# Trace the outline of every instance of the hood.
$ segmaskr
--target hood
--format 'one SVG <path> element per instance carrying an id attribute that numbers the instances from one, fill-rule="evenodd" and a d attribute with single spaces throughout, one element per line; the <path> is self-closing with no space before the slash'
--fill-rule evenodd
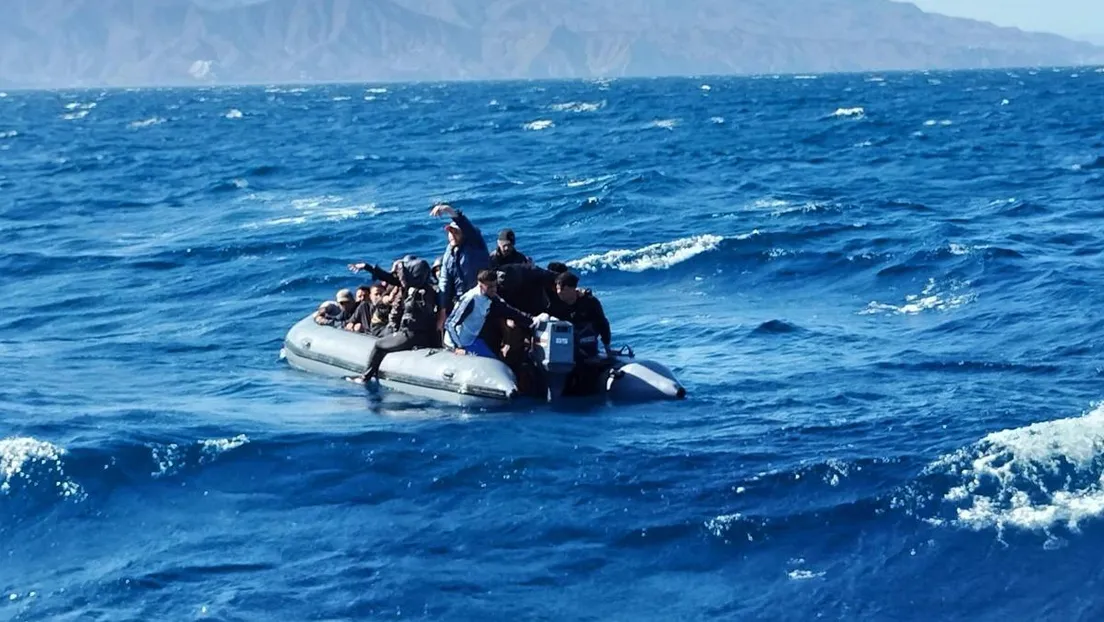
<path id="1" fill-rule="evenodd" d="M 398 277 L 403 284 L 408 287 L 424 288 L 428 286 L 431 275 L 431 267 L 429 263 L 423 259 L 418 258 L 412 255 L 407 255 L 400 261 Z"/>

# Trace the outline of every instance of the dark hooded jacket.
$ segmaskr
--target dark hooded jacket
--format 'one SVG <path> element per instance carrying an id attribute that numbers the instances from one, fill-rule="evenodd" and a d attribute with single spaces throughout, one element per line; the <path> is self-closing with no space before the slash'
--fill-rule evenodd
<path id="1" fill-rule="evenodd" d="M 551 303 L 551 298 L 556 297 L 555 280 L 557 273 L 536 266 L 521 264 L 508 264 L 498 268 L 499 296 L 510 305 L 531 315 L 538 315 L 548 310 Z"/>
<path id="2" fill-rule="evenodd" d="M 407 255 L 399 262 L 397 279 L 403 288 L 401 296 L 397 296 L 390 315 L 389 323 L 393 329 L 408 331 L 412 333 L 436 333 L 436 314 L 435 295 L 431 283 L 431 267 L 428 262 L 412 255 Z"/>

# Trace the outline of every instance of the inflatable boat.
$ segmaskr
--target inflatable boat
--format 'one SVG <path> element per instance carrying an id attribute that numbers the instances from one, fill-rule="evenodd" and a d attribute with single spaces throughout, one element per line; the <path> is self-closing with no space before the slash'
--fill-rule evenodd
<path id="1" fill-rule="evenodd" d="M 539 384 L 522 391 L 514 372 L 501 360 L 460 354 L 441 348 L 425 348 L 388 354 L 381 365 L 378 379 L 380 386 L 408 394 L 478 408 L 502 407 L 526 398 L 547 401 L 563 399 L 562 389 L 566 378 L 574 366 L 574 338 L 572 324 L 552 319 L 537 326 L 531 358 L 541 377 Z M 286 335 L 280 355 L 293 368 L 334 378 L 348 378 L 362 375 L 376 337 L 318 324 L 310 314 L 293 325 Z M 623 348 L 606 361 L 603 375 L 605 396 L 616 401 L 678 400 L 686 397 L 686 391 L 669 369 L 656 362 L 637 360 L 631 348 Z"/>

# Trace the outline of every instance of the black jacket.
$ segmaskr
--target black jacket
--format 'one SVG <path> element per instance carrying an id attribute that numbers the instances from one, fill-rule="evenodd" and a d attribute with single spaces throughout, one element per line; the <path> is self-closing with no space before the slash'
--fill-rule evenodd
<path id="1" fill-rule="evenodd" d="M 358 306 L 354 315 L 350 321 L 361 326 L 360 332 L 374 335 L 378 337 L 383 335 L 384 329 L 388 323 L 391 310 L 390 306 L 383 303 L 372 304 L 370 300 L 365 300 Z"/>
<path id="2" fill-rule="evenodd" d="M 589 292 L 582 292 L 573 305 L 568 305 L 557 297 L 552 302 L 549 314 L 557 319 L 570 321 L 574 327 L 576 351 L 576 358 L 591 358 L 599 356 L 598 345 L 599 338 L 608 350 L 611 342 L 611 330 L 610 325 L 599 300 Z"/>
<path id="3" fill-rule="evenodd" d="M 388 324 L 393 331 L 403 330 L 413 333 L 436 333 L 436 295 L 430 283 L 431 267 L 429 263 L 412 255 L 407 255 L 400 261 L 396 276 L 378 269 L 372 270 L 374 276 L 385 282 L 402 288 L 402 294 L 396 297 L 391 309 Z"/>
<path id="4" fill-rule="evenodd" d="M 520 310 L 534 316 L 547 311 L 551 302 L 551 297 L 555 297 L 555 283 L 556 273 L 534 266 L 522 264 L 509 264 L 498 269 L 499 277 L 498 281 L 499 293 L 503 300 Z"/>
<path id="5" fill-rule="evenodd" d="M 489 264 L 489 268 L 493 270 L 498 269 L 504 266 L 511 265 L 525 264 L 529 262 L 529 258 L 523 254 L 519 252 L 516 248 L 512 248 L 509 252 L 504 254 L 497 246 L 490 255 Z"/>

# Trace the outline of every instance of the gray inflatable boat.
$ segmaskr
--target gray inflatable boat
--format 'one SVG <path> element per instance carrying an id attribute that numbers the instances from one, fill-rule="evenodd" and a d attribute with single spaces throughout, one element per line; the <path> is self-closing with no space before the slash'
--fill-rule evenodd
<path id="1" fill-rule="evenodd" d="M 504 407 L 523 399 L 558 400 L 566 377 L 573 367 L 574 340 L 573 327 L 567 322 L 553 320 L 538 326 L 532 357 L 545 382 L 526 395 L 520 391 L 514 372 L 502 361 L 492 358 L 459 355 L 443 348 L 426 348 L 388 354 L 382 363 L 378 378 L 381 386 L 408 394 L 471 407 L 486 408 Z M 315 323 L 311 314 L 294 324 L 287 334 L 279 356 L 296 369 L 335 378 L 358 376 L 366 370 L 367 358 L 377 338 Z M 684 399 L 686 391 L 669 369 L 656 362 L 637 360 L 631 348 L 624 348 L 609 360 L 609 369 L 605 378 L 605 396 L 616 401 L 643 401 Z"/>

